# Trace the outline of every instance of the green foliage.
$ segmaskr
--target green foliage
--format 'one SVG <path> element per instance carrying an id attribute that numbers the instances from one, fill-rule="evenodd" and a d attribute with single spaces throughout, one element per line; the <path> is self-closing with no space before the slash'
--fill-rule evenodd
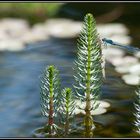
<path id="1" fill-rule="evenodd" d="M 91 114 L 91 110 L 96 109 L 98 106 L 97 102 L 96 102 L 99 98 L 101 93 L 101 89 L 103 76 L 102 71 L 102 59 L 101 42 L 100 44 L 98 33 L 97 33 L 95 20 L 92 15 L 93 14 L 87 14 L 84 19 L 83 29 L 82 30 L 79 37 L 78 42 L 78 48 L 77 59 L 75 62 L 75 73 L 74 77 L 76 82 L 75 82 L 74 86 L 76 94 L 75 98 L 75 95 L 70 88 L 66 88 L 61 91 L 63 92 L 60 92 L 60 86 L 59 73 L 57 69 L 53 66 L 48 66 L 50 67 L 46 68 L 42 77 L 41 84 L 41 98 L 42 114 L 47 117 L 48 117 L 48 124 L 49 128 L 48 130 L 48 126 L 46 130 L 49 131 L 49 134 L 53 133 L 52 132 L 52 128 L 55 128 L 54 121 L 54 117 L 58 117 L 60 114 L 61 122 L 64 126 L 65 136 L 69 134 L 71 126 L 70 125 L 70 119 L 73 118 L 74 114 L 74 110 L 76 106 L 75 99 L 76 98 L 80 100 L 86 103 L 86 107 L 84 109 L 86 114 L 83 122 L 84 122 L 85 129 L 84 134 L 87 137 L 92 137 L 93 133 L 93 129 L 95 128 Z"/>
<path id="2" fill-rule="evenodd" d="M 65 129 L 64 132 L 65 130 L 65 135 L 67 135 L 69 133 L 70 129 L 70 118 L 71 120 L 74 116 L 75 103 L 74 94 L 70 88 L 66 88 L 60 93 L 62 94 L 61 103 L 60 112 L 61 116 L 61 120 L 64 125 Z"/>
<path id="3" fill-rule="evenodd" d="M 78 100 L 79 98 L 83 101 L 87 101 L 87 97 L 89 98 L 88 100 L 92 100 L 96 101 L 98 99 L 101 92 L 102 79 L 103 77 L 102 72 L 102 68 L 101 64 L 102 62 L 102 58 L 101 45 L 99 41 L 99 37 L 96 29 L 96 25 L 95 20 L 91 14 L 88 14 L 85 16 L 83 28 L 79 37 L 77 47 L 78 45 L 78 51 L 77 55 L 78 55 L 77 59 L 75 62 L 75 67 L 76 75 L 74 76 L 75 78 L 76 83 L 74 86 L 77 96 Z"/>
<path id="4" fill-rule="evenodd" d="M 86 102 L 85 112 L 86 114 L 84 120 L 85 131 L 84 132 L 85 137 L 92 137 L 93 132 L 92 134 L 94 128 L 95 128 L 93 121 L 90 110 L 95 109 L 100 105 L 95 102 L 99 99 L 101 92 L 102 81 L 103 77 L 102 70 L 102 58 L 101 43 L 100 43 L 98 34 L 96 28 L 96 23 L 94 18 L 93 18 L 92 14 L 88 13 L 85 17 L 83 27 L 78 40 L 77 47 L 78 45 L 77 59 L 75 62 L 75 71 L 76 75 L 74 76 L 76 83 L 74 86 L 76 92 L 77 98 L 81 100 L 82 102 Z"/>
<path id="5" fill-rule="evenodd" d="M 136 92 L 136 102 L 134 103 L 135 111 L 134 115 L 136 118 L 134 122 L 134 124 L 136 127 L 136 132 L 140 134 L 140 87 L 139 87 Z"/>
<path id="6" fill-rule="evenodd" d="M 70 88 L 64 88 L 61 93 L 62 97 L 61 100 L 61 111 L 63 115 L 63 118 L 66 118 L 67 114 L 69 118 L 73 116 L 74 115 L 73 111 L 75 107 L 75 105 L 74 94 Z"/>
<path id="7" fill-rule="evenodd" d="M 48 118 L 48 122 L 47 129 L 49 129 L 49 134 L 56 133 L 53 131 L 57 128 L 57 124 L 56 126 L 54 120 L 57 116 L 58 114 L 59 105 L 58 107 L 59 101 L 59 99 L 58 98 L 60 94 L 60 84 L 59 73 L 57 69 L 53 66 L 50 66 L 46 68 L 42 76 L 41 83 L 41 93 L 40 91 L 41 97 L 41 109 L 43 116 L 47 117 Z M 46 127 L 45 128 L 46 130 Z"/>
<path id="8" fill-rule="evenodd" d="M 50 17 L 55 16 L 62 5 L 64 3 L 46 3 L 48 2 L 44 3 L 20 3 L 22 2 L 18 3 L 18 2 L 16 3 L 0 3 L 0 17 L 12 17 L 23 18 L 27 19 L 33 24 L 34 22 L 38 22 L 46 20 L 46 18 Z"/>

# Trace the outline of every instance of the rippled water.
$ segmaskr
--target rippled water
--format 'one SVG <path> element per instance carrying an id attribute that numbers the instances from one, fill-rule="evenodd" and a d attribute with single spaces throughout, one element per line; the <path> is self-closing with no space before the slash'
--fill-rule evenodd
<path id="1" fill-rule="evenodd" d="M 71 87 L 73 81 L 72 72 L 73 61 L 76 55 L 76 39 L 51 39 L 51 40 L 29 45 L 28 48 L 20 52 L 1 52 L 0 55 L 0 129 L 0 137 L 32 137 L 32 133 L 35 129 L 44 125 L 46 119 L 41 116 L 40 107 L 40 97 L 39 88 L 40 80 L 39 78 L 44 68 L 50 64 L 54 64 L 60 70 L 62 86 Z M 133 111 L 133 102 L 135 95 L 134 91 L 136 87 L 126 85 L 121 79 L 119 74 L 115 72 L 113 67 L 107 63 L 106 68 L 106 80 L 104 81 L 102 99 L 103 99 L 111 103 L 111 106 L 108 110 L 108 112 L 102 115 L 95 116 L 94 120 L 103 126 L 99 129 L 95 129 L 94 137 L 138 137 L 138 135 L 134 132 L 132 123 L 134 118 L 132 113 Z M 81 137 L 76 135 L 72 137 Z"/>

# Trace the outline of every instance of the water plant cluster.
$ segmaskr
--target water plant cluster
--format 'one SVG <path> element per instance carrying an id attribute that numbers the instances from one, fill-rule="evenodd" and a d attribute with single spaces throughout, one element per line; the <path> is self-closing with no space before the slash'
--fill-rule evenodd
<path id="1" fill-rule="evenodd" d="M 78 45 L 77 57 L 74 63 L 74 69 L 75 73 L 74 78 L 75 78 L 75 82 L 72 89 L 68 87 L 61 89 L 61 84 L 59 75 L 59 71 L 57 69 L 54 65 L 48 66 L 44 71 L 41 77 L 41 107 L 43 115 L 48 118 L 48 121 L 44 128 L 45 135 L 50 136 L 55 136 L 59 134 L 66 136 L 72 131 L 73 127 L 71 119 L 75 118 L 75 114 L 74 111 L 76 107 L 85 110 L 85 116 L 83 120 L 83 127 L 84 125 L 83 135 L 86 137 L 92 137 L 92 133 L 95 127 L 91 113 L 91 109 L 92 110 L 96 109 L 100 104 L 95 102 L 100 98 L 103 75 L 102 72 L 103 67 L 102 66 L 102 52 L 98 34 L 96 28 L 96 24 L 95 20 L 91 14 L 87 14 L 84 19 L 83 27 L 78 40 L 77 47 Z M 84 103 L 86 104 L 85 108 L 80 108 L 80 106 L 76 106 L 76 99 L 80 100 L 81 104 Z M 57 120 L 59 120 L 59 126 Z"/>
<path id="2" fill-rule="evenodd" d="M 59 70 L 53 65 L 46 67 L 41 77 L 40 93 L 41 95 L 41 110 L 43 115 L 48 119 L 46 125 L 41 129 L 41 133 L 44 134 L 44 137 L 68 137 L 68 135 L 74 132 L 75 128 L 79 129 L 79 127 L 75 120 L 76 117 L 75 110 L 77 108 L 84 110 L 85 114 L 82 122 L 83 130 L 82 128 L 83 137 L 93 137 L 93 132 L 96 126 L 93 120 L 93 116 L 91 115 L 91 111 L 96 109 L 99 107 L 99 103 L 97 102 L 100 98 L 101 93 L 101 89 L 104 75 L 104 65 L 103 67 L 104 61 L 102 51 L 102 44 L 100 40 L 99 35 L 96 28 L 96 22 L 92 14 L 88 13 L 84 19 L 83 27 L 78 39 L 77 46 L 77 57 L 74 63 L 74 75 L 75 83 L 73 83 L 73 89 L 66 87 L 63 90 L 61 87 L 61 80 L 59 74 Z M 138 103 L 134 104 L 136 109 L 138 113 L 134 114 L 136 117 L 135 125 L 138 127 L 138 133 L 140 133 L 140 103 L 138 100 Z M 76 104 L 76 100 L 80 100 L 81 104 L 85 104 L 85 108 L 81 108 L 81 106 Z M 140 98 L 140 93 L 137 92 L 138 98 Z"/>

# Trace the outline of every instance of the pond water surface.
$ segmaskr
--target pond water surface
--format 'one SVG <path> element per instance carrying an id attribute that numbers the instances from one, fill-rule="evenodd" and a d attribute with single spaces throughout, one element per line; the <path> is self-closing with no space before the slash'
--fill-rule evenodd
<path id="1" fill-rule="evenodd" d="M 39 90 L 40 79 L 39 78 L 44 68 L 49 65 L 54 64 L 60 70 L 62 86 L 65 87 L 72 87 L 73 79 L 73 69 L 72 71 L 73 62 L 76 56 L 76 39 L 52 39 L 50 40 L 41 42 L 30 45 L 28 45 L 28 48 L 20 52 L 0 52 L 0 129 L 0 137 L 32 137 L 33 131 L 37 128 L 42 127 L 46 121 L 46 119 L 42 117 L 41 113 L 40 102 L 40 88 Z M 134 116 L 133 115 L 133 103 L 135 95 L 135 87 L 126 85 L 121 79 L 121 75 L 114 71 L 113 66 L 108 63 L 106 65 L 106 79 L 103 84 L 102 90 L 102 99 L 107 101 L 112 105 L 108 109 L 107 113 L 100 115 L 94 117 L 94 120 L 102 125 L 102 128 L 95 130 L 94 137 L 139 137 L 139 135 L 135 133 L 133 125 Z M 78 134 L 71 137 L 80 137 Z"/>

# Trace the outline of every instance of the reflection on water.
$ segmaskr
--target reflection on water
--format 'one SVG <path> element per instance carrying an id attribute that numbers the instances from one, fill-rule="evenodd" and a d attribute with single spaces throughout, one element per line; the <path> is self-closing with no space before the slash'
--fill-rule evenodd
<path id="1" fill-rule="evenodd" d="M 39 78 L 43 70 L 47 65 L 54 64 L 60 71 L 62 86 L 72 87 L 73 79 L 72 75 L 73 73 L 72 68 L 73 64 L 76 54 L 76 44 L 75 40 L 60 40 L 52 39 L 52 40 L 41 42 L 32 46 L 28 46 L 29 48 L 21 52 L 17 53 L 5 52 L 1 52 L 0 57 L 0 107 L 0 128 L 2 128 L 0 132 L 0 137 L 31 137 L 32 133 L 35 129 L 44 125 L 46 119 L 41 116 L 40 103 L 40 97 L 39 88 L 40 80 Z M 103 127 L 95 130 L 94 137 L 138 137 L 138 135 L 133 131 L 133 127 L 132 123 L 134 118 L 132 113 L 133 109 L 133 102 L 135 94 L 134 91 L 134 87 L 129 86 L 125 85 L 121 79 L 119 74 L 114 71 L 113 67 L 109 63 L 106 66 L 106 73 L 107 77 L 105 83 L 104 81 L 102 98 L 106 100 L 111 103 L 111 108 L 109 108 L 107 113 L 95 117 L 95 121 L 103 125 Z"/>

